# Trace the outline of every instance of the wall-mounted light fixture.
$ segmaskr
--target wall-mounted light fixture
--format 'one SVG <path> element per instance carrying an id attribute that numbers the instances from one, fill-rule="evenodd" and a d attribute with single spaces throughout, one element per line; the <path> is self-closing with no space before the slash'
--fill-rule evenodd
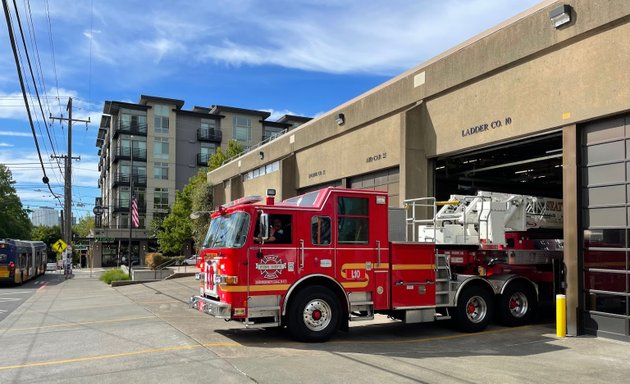
<path id="1" fill-rule="evenodd" d="M 335 120 L 336 124 L 340 126 L 344 124 L 345 122 L 345 115 L 343 113 L 339 113 L 336 118 Z"/>
<path id="2" fill-rule="evenodd" d="M 549 16 L 551 21 L 555 28 L 558 28 L 570 22 L 571 20 L 571 5 L 563 4 L 553 9 L 549 12 Z"/>
<path id="3" fill-rule="evenodd" d="M 260 160 L 263 160 L 265 155 L 263 151 L 260 151 L 258 155 L 259 155 Z"/>

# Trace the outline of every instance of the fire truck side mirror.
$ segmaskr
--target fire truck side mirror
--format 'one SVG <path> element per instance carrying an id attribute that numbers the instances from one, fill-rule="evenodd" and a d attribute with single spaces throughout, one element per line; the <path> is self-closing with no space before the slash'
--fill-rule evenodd
<path id="1" fill-rule="evenodd" d="M 260 223 L 259 232 L 259 237 L 264 240 L 263 241 L 268 239 L 269 237 L 269 217 L 267 213 L 261 213 L 259 223 Z"/>

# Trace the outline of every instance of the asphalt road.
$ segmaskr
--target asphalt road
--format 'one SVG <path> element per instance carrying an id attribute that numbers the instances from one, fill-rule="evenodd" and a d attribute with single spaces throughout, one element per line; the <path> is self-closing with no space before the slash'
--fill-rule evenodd
<path id="1" fill-rule="evenodd" d="M 46 274 L 31 280 L 21 285 L 15 285 L 4 283 L 0 285 L 0 321 L 1 321 L 33 295 L 38 289 L 42 289 L 50 284 L 53 285 L 65 280 L 63 274 L 58 274 L 61 272 L 46 272 Z"/>
<path id="2" fill-rule="evenodd" d="M 34 293 L 0 323 L 0 383 L 119 383 L 124 382 L 187 383 L 453 383 L 624 383 L 630 375 L 630 343 L 588 337 L 557 338 L 552 324 L 546 323 L 517 328 L 490 327 L 487 331 L 476 334 L 458 333 L 441 324 L 407 325 L 381 318 L 368 322 L 353 323 L 349 333 L 340 333 L 328 343 L 308 344 L 294 342 L 281 330 L 245 329 L 238 324 L 215 319 L 188 308 L 186 303 L 189 296 L 197 292 L 197 282 L 190 278 L 112 288 L 81 271 L 76 271 L 76 278 L 47 285 Z"/>

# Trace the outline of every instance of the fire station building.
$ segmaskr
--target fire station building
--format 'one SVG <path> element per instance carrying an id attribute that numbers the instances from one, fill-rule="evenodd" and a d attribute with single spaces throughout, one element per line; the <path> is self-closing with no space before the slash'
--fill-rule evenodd
<path id="1" fill-rule="evenodd" d="M 450 194 L 476 194 L 479 190 L 563 198 L 564 273 L 557 285 L 567 294 L 567 323 L 568 335 L 590 334 L 630 340 L 630 18 L 630 2 L 623 0 L 569 0 L 544 2 L 410 70 L 266 144 L 255 148 L 208 174 L 208 182 L 214 186 L 215 205 L 247 195 L 264 195 L 266 188 L 275 188 L 280 200 L 327 186 L 387 190 L 391 207 L 402 207 L 404 199 L 431 196 L 446 200 Z"/>

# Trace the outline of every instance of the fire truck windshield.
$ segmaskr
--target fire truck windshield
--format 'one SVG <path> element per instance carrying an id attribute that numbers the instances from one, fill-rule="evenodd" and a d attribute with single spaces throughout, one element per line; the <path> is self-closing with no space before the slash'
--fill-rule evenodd
<path id="1" fill-rule="evenodd" d="M 212 249 L 223 248 L 239 248 L 243 246 L 246 240 L 250 221 L 250 215 L 244 212 L 235 212 L 235 213 L 219 216 L 212 219 L 204 243 L 204 248 Z"/>

